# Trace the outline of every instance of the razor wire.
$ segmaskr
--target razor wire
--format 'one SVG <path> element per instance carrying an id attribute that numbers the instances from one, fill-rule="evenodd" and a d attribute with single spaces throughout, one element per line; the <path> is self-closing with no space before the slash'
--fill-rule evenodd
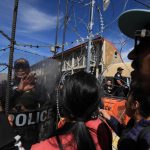
<path id="1" fill-rule="evenodd" d="M 5 67 L 4 68 L 0 70 L 0 72 L 2 72 L 8 68 L 7 66 Z"/>
<path id="2" fill-rule="evenodd" d="M 120 15 L 120 13 L 115 19 L 108 24 L 104 26 L 104 31 L 106 29 L 112 24 L 116 21 L 117 21 Z M 121 14 L 122 13 L 125 11 L 128 1 L 128 0 L 125 1 Z"/>
<path id="3" fill-rule="evenodd" d="M 0 49 L 0 51 L 5 51 L 11 47 L 12 46 L 7 46 L 7 47 Z"/>

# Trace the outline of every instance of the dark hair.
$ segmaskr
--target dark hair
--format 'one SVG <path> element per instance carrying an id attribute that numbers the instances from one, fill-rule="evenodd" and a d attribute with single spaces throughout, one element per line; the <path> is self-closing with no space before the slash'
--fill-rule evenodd
<path id="1" fill-rule="evenodd" d="M 145 118 L 149 117 L 150 115 L 150 94 L 145 91 L 144 90 L 144 89 L 141 84 L 139 84 L 137 85 L 133 87 L 132 87 L 130 92 L 132 95 L 134 101 L 138 101 L 140 106 L 139 110 L 141 115 Z"/>
<path id="2" fill-rule="evenodd" d="M 20 69 L 21 68 L 30 69 L 30 66 L 28 60 L 27 60 L 23 58 L 18 58 L 20 59 L 15 60 L 14 65 L 14 69 Z"/>
<path id="3" fill-rule="evenodd" d="M 69 77 L 65 82 L 63 89 L 63 98 L 62 103 L 63 115 L 71 121 L 67 123 L 66 123 L 62 129 L 58 130 L 57 135 L 64 134 L 70 131 L 73 135 L 75 143 L 76 142 L 78 150 L 96 150 L 96 148 L 88 128 L 86 127 L 84 122 L 90 120 L 93 113 L 98 110 L 99 98 L 99 84 L 96 78 L 92 75 L 88 73 L 82 71 L 74 74 Z M 62 144 L 58 141 L 60 149 L 62 149 Z"/>
<path id="4" fill-rule="evenodd" d="M 119 67 L 118 66 L 117 71 L 121 71 L 125 69 L 121 68 L 123 67 Z"/>

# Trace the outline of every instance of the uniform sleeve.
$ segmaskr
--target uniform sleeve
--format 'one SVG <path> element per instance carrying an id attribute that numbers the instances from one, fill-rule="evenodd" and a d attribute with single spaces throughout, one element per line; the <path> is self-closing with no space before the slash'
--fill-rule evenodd
<path id="1" fill-rule="evenodd" d="M 119 73 L 116 73 L 114 77 L 116 80 L 121 80 L 121 77 Z"/>

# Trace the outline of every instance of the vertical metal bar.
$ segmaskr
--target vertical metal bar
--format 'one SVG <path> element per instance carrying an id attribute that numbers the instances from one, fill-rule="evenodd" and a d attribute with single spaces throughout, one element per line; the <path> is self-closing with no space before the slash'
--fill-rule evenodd
<path id="1" fill-rule="evenodd" d="M 62 70 L 63 63 L 64 57 L 64 49 L 65 39 L 67 26 L 68 18 L 68 0 L 66 0 L 66 8 L 65 12 L 64 25 L 63 37 L 62 46 L 62 55 L 61 62 L 62 60 L 61 68 L 61 72 Z"/>
<path id="2" fill-rule="evenodd" d="M 94 8 L 95 0 L 91 0 L 90 9 L 90 19 L 88 33 L 89 33 L 88 37 L 88 41 L 87 56 L 86 71 L 89 72 L 90 72 L 90 67 L 91 55 L 92 41 L 92 36 L 93 22 L 93 16 Z"/>
<path id="3" fill-rule="evenodd" d="M 15 39 L 16 27 L 17 18 L 18 6 L 19 0 L 15 0 L 14 5 L 13 17 L 12 26 L 11 41 L 10 46 L 11 44 L 10 48 L 9 59 L 8 74 L 7 79 L 6 96 L 5 109 L 5 113 L 7 114 L 9 110 L 9 104 L 11 89 L 12 72 L 13 66 L 13 59 L 14 49 L 15 41 L 14 43 Z"/>
<path id="4" fill-rule="evenodd" d="M 58 46 L 58 32 L 59 24 L 59 20 L 60 6 L 60 0 L 58 0 L 58 5 L 57 12 L 57 16 L 56 29 L 55 42 L 55 48 L 54 57 L 56 55 Z"/>

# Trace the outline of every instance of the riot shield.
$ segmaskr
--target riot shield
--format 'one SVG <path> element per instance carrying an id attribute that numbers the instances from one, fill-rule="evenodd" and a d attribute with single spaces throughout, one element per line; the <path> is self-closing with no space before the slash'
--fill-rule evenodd
<path id="1" fill-rule="evenodd" d="M 44 104 L 41 108 L 42 108 L 40 114 L 37 115 L 41 115 L 43 116 L 39 116 L 39 140 L 42 140 L 47 138 L 51 135 L 52 135 L 56 128 L 56 89 L 59 83 L 60 79 L 60 63 L 57 61 L 53 59 L 47 59 L 43 61 L 32 66 L 32 68 L 31 68 L 34 73 L 36 73 L 37 83 L 37 84 L 41 86 L 37 88 L 40 89 L 41 94 L 43 94 L 42 99 L 40 100 L 44 101 L 43 105 Z M 46 99 L 43 99 L 43 95 L 45 98 Z M 43 117 L 46 116 L 48 117 Z"/>
<path id="2" fill-rule="evenodd" d="M 51 58 L 46 58 L 32 65 L 30 65 L 30 72 L 33 76 L 34 73 L 35 80 L 34 84 L 35 84 L 34 88 L 31 90 L 20 92 L 16 91 L 15 79 L 13 76 L 11 85 L 12 87 L 11 96 L 9 104 L 10 104 L 9 111 L 9 116 L 11 124 L 14 128 L 16 133 L 22 136 L 22 139 L 23 145 L 26 149 L 30 149 L 30 146 L 35 143 L 50 136 L 54 131 L 56 127 L 55 128 L 56 120 L 56 103 L 55 90 L 59 81 L 60 75 L 60 62 Z M 5 86 L 6 88 L 7 81 L 2 81 L 1 88 L 1 95 L 3 92 L 3 99 L 4 99 L 6 91 L 4 93 L 3 91 Z M 15 73 L 13 73 L 14 75 L 15 77 Z M 14 103 L 16 104 L 11 104 Z"/>

